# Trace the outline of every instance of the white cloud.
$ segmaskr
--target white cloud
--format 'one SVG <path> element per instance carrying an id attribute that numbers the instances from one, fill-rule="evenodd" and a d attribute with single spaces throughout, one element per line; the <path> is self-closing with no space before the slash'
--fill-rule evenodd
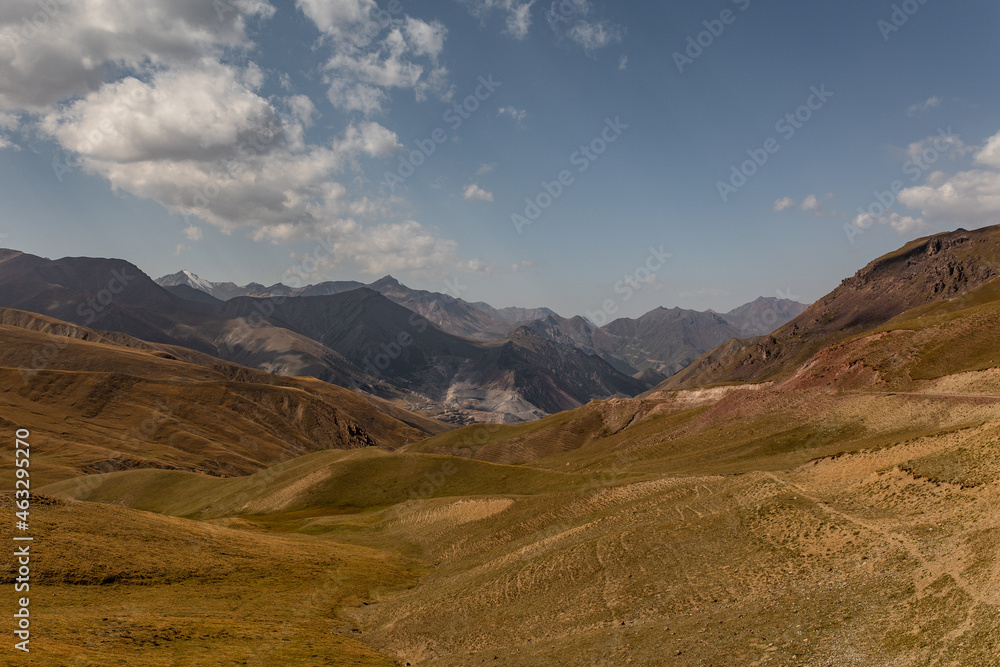
<path id="1" fill-rule="evenodd" d="M 0 111 L 0 149 L 13 148 L 20 151 L 20 147 L 13 143 L 10 134 L 18 130 L 20 126 L 20 119 L 18 114 Z"/>
<path id="2" fill-rule="evenodd" d="M 296 0 L 296 6 L 310 19 L 322 33 L 344 39 L 351 35 L 355 44 L 365 39 L 366 33 L 370 35 L 378 30 L 377 22 L 372 28 L 368 25 L 371 21 L 371 14 L 377 7 L 375 0 Z"/>
<path id="3" fill-rule="evenodd" d="M 628 60 L 627 55 L 622 54 L 620 57 L 618 67 L 619 70 L 623 71 L 627 70 L 628 64 Z"/>
<path id="4" fill-rule="evenodd" d="M 387 100 L 387 95 L 377 87 L 358 83 L 346 78 L 332 78 L 327 80 L 329 86 L 328 98 L 333 106 L 344 111 L 358 111 L 368 115 L 380 111 Z"/>
<path id="5" fill-rule="evenodd" d="M 974 168 L 958 172 L 950 176 L 940 171 L 931 172 L 924 184 L 904 189 L 897 197 L 898 201 L 909 208 L 920 211 L 923 218 L 932 223 L 974 227 L 1000 223 L 1000 132 L 987 140 L 982 146 L 973 148 L 962 145 L 962 152 L 974 152 L 973 160 Z"/>
<path id="6" fill-rule="evenodd" d="M 349 155 L 361 154 L 371 157 L 381 158 L 388 157 L 396 153 L 402 147 L 396 134 L 375 122 L 363 122 L 358 125 L 348 127 L 343 140 L 335 143 L 336 150 Z"/>
<path id="7" fill-rule="evenodd" d="M 463 190 L 463 198 L 472 201 L 494 202 L 494 197 L 492 193 L 485 190 L 476 184 L 470 184 Z"/>
<path id="8" fill-rule="evenodd" d="M 505 31 L 515 39 L 522 40 L 526 38 L 531 24 L 531 10 L 534 0 L 460 0 L 469 10 L 475 16 L 482 20 L 495 9 L 506 13 L 505 24 Z"/>
<path id="9" fill-rule="evenodd" d="M 949 134 L 930 136 L 920 141 L 910 143 L 906 150 L 906 157 L 918 163 L 933 162 L 943 156 L 953 159 L 978 150 L 974 147 L 968 146 L 957 136 Z"/>
<path id="10" fill-rule="evenodd" d="M 247 71 L 208 61 L 198 70 L 169 70 L 155 74 L 149 83 L 130 77 L 108 84 L 69 105 L 47 113 L 41 126 L 57 139 L 64 148 L 84 155 L 91 159 L 128 163 L 154 159 L 212 160 L 231 152 L 238 143 L 267 132 L 279 138 L 284 130 L 271 104 L 256 94 L 248 83 Z M 264 150 L 275 146 L 271 140 Z"/>
<path id="11" fill-rule="evenodd" d="M 286 105 L 297 111 L 284 116 L 250 87 L 258 81 L 251 68 L 238 69 L 218 63 L 204 63 L 201 70 L 166 71 L 155 74 L 147 84 L 130 77 L 106 86 L 45 116 L 42 127 L 66 149 L 77 154 L 84 170 L 106 177 L 114 188 L 157 201 L 174 212 L 198 216 L 225 231 L 283 225 L 310 227 L 326 216 L 348 213 L 350 204 L 345 187 L 331 178 L 362 157 L 388 157 L 400 146 L 395 134 L 374 122 L 350 125 L 326 146 L 307 146 L 302 142 L 303 125 L 310 109 L 305 100 L 295 97 Z"/>
<path id="12" fill-rule="evenodd" d="M 821 207 L 820 203 L 816 195 L 810 193 L 803 201 L 799 207 L 804 211 L 819 211 Z"/>
<path id="13" fill-rule="evenodd" d="M 245 26 L 250 18 L 269 18 L 275 11 L 267 2 L 256 0 L 237 0 L 226 3 L 224 12 L 204 0 L 133 0 L 126 5 L 102 0 L 79 0 L 52 3 L 52 12 L 39 12 L 41 5 L 30 0 L 5 0 L 0 7 L 0 107 L 42 109 L 68 97 L 98 90 L 110 69 L 138 69 L 194 63 L 206 57 L 217 57 L 225 50 L 250 46 Z M 45 22 L 24 20 L 37 12 L 50 17 Z"/>
<path id="14" fill-rule="evenodd" d="M 52 16 L 28 38 L 23 20 L 43 7 L 35 0 L 7 0 L 0 4 L 0 146 L 7 141 L 3 132 L 33 129 L 56 142 L 78 168 L 106 179 L 113 189 L 151 200 L 188 219 L 183 231 L 186 243 L 201 241 L 204 227 L 191 216 L 228 233 L 243 231 L 253 239 L 278 243 L 328 233 L 336 251 L 328 262 L 370 270 L 433 271 L 442 262 L 452 271 L 489 271 L 483 261 L 463 259 L 456 244 L 414 221 L 361 224 L 394 217 L 404 204 L 395 198 L 365 193 L 366 180 L 355 173 L 362 158 L 387 159 L 401 147 L 396 133 L 370 120 L 345 123 L 322 144 L 310 143 L 306 132 L 320 114 L 308 96 L 291 94 L 292 79 L 277 73 L 278 95 L 262 96 L 265 73 L 247 58 L 253 45 L 248 33 L 249 22 L 271 17 L 276 10 L 265 0 L 133 0 L 127 3 L 89 0 L 51 2 Z M 297 0 L 297 5 L 322 33 L 319 48 L 330 48 L 325 68 L 331 101 L 342 109 L 375 113 L 383 108 L 392 89 L 410 89 L 419 100 L 431 94 L 446 98 L 451 94 L 447 71 L 437 63 L 447 37 L 444 25 L 395 14 L 384 26 L 374 19 L 375 0 Z"/>
<path id="15" fill-rule="evenodd" d="M 988 139 L 985 145 L 975 153 L 974 159 L 976 163 L 982 165 L 998 169 L 1000 169 L 1000 132 Z"/>
<path id="16" fill-rule="evenodd" d="M 496 168 L 497 164 L 495 163 L 482 163 L 479 167 L 475 175 L 482 175 L 488 173 L 492 171 Z"/>
<path id="17" fill-rule="evenodd" d="M 775 201 L 772 207 L 772 212 L 779 212 L 787 210 L 800 210 L 804 212 L 810 212 L 813 217 L 824 217 L 841 215 L 841 213 L 833 210 L 826 210 L 823 206 L 820 197 L 814 194 L 808 194 L 798 206 L 791 197 L 784 197 Z M 823 198 L 830 199 L 834 196 L 828 192 Z"/>
<path id="18" fill-rule="evenodd" d="M 332 52 L 325 66 L 328 99 L 336 107 L 345 111 L 358 111 L 369 115 L 382 111 L 388 100 L 388 91 L 397 88 L 413 90 L 418 101 L 434 94 L 447 102 L 452 93 L 447 69 L 438 65 L 437 59 L 443 49 L 447 33 L 446 27 L 438 21 L 429 22 L 409 16 L 394 17 L 389 12 L 373 13 L 379 8 L 373 0 L 297 0 L 297 5 L 322 33 Z"/>
<path id="19" fill-rule="evenodd" d="M 852 221 L 852 225 L 859 229 L 866 230 L 875 224 L 890 226 L 899 236 L 913 236 L 930 233 L 934 230 L 933 226 L 922 219 L 909 216 L 905 216 L 892 212 L 887 215 L 876 216 L 871 213 L 866 212 L 857 215 Z"/>
<path id="20" fill-rule="evenodd" d="M 318 226 L 314 231 L 317 238 L 325 239 L 332 250 L 332 258 L 320 260 L 317 275 L 330 274 L 348 267 L 372 275 L 406 272 L 428 278 L 443 278 L 456 273 L 492 273 L 492 265 L 481 260 L 462 258 L 456 242 L 447 240 L 413 220 L 364 227 L 351 219 L 341 219 Z"/>
<path id="21" fill-rule="evenodd" d="M 940 106 L 942 101 L 938 96 L 933 96 L 922 102 L 910 106 L 907 111 L 908 115 L 912 116 L 936 107 Z"/>
<path id="22" fill-rule="evenodd" d="M 772 208 L 772 212 L 778 212 L 786 210 L 795 208 L 795 203 L 793 199 L 787 196 L 780 199 L 776 200 Z"/>
<path id="23" fill-rule="evenodd" d="M 520 110 L 511 105 L 498 108 L 498 112 L 500 116 L 506 116 L 510 118 L 519 126 L 523 125 L 523 122 L 527 114 L 526 110 Z"/>
<path id="24" fill-rule="evenodd" d="M 534 267 L 534 262 L 530 260 L 522 260 L 522 261 L 511 264 L 511 271 L 516 273 L 522 269 Z"/>
<path id="25" fill-rule="evenodd" d="M 425 55 L 436 59 L 442 50 L 447 31 L 444 25 L 437 21 L 430 23 L 410 17 L 405 18 L 404 31 L 413 53 L 417 55 Z"/>
<path id="26" fill-rule="evenodd" d="M 588 52 L 603 48 L 609 45 L 621 42 L 625 33 L 624 28 L 608 21 L 594 22 L 579 21 L 567 33 L 568 38 L 583 47 Z"/>
<path id="27" fill-rule="evenodd" d="M 546 14 L 549 25 L 557 35 L 563 36 L 582 47 L 589 53 L 622 41 L 625 34 L 625 27 L 606 20 L 594 21 L 588 19 L 594 10 L 590 0 L 555 0 Z M 619 61 L 619 69 L 627 68 L 627 58 Z"/>

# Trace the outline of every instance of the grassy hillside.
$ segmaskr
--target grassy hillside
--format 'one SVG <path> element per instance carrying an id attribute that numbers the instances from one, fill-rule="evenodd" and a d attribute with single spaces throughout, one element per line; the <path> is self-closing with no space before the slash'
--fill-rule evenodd
<path id="1" fill-rule="evenodd" d="M 268 665 L 272 664 L 392 666 L 396 661 L 359 641 L 359 628 L 333 609 L 359 606 L 374 596 L 413 585 L 422 569 L 414 561 L 385 552 L 296 535 L 274 535 L 170 518 L 110 505 L 61 501 L 36 495 L 32 509 L 33 531 L 42 541 L 36 542 L 30 591 L 32 630 L 30 657 L 5 648 L 4 665 L 59 666 L 70 664 L 125 666 Z M 14 567 L 7 563 L 2 577 L 5 588 L 12 589 Z M 0 504 L 5 513 L 15 511 L 7 495 Z"/>
<path id="2" fill-rule="evenodd" d="M 407 588 L 383 589 L 371 599 L 324 608 L 321 623 L 343 623 L 374 652 L 412 665 L 677 664 L 992 665 L 1000 632 L 1000 571 L 994 558 L 1000 537 L 993 508 L 1000 497 L 1000 399 L 984 399 L 971 391 L 1000 386 L 1000 369 L 939 377 L 920 394 L 799 388 L 716 390 L 643 400 L 638 420 L 604 406 L 609 434 L 524 467 L 435 455 L 368 450 L 314 453 L 246 478 L 224 480 L 171 471 L 127 471 L 48 486 L 44 493 L 128 506 L 190 517 L 171 520 L 180 532 L 227 529 L 272 549 L 271 539 L 298 539 L 311 548 L 365 548 L 385 559 L 378 572 L 420 572 Z M 349 664 L 354 648 L 319 643 L 320 625 L 302 626 L 302 641 L 312 641 L 318 657 L 292 654 L 284 664 Z M 263 560 L 242 579 L 252 591 L 270 576 Z M 174 590 L 197 589 L 198 575 L 179 575 Z M 150 655 L 167 656 L 185 644 L 171 638 Z M 251 623 L 275 623 L 266 613 L 246 607 Z M 292 562 L 280 566 L 286 575 L 316 571 Z M 162 595 L 171 620 L 181 600 Z M 104 605 L 118 593 L 110 589 L 93 593 Z M 72 502 L 71 506 L 106 511 L 106 504 Z M 109 647 L 129 645 L 125 636 L 107 639 Z M 527 426 L 497 428 L 528 437 Z M 106 556 L 94 552 L 96 572 Z M 242 551 L 229 550 L 237 566 Z M 292 604 L 298 615 L 311 607 Z M 45 613 L 69 614 L 55 606 Z"/>
<path id="3" fill-rule="evenodd" d="M 321 381 L 278 377 L 192 353 L 187 362 L 177 357 L 169 346 L 141 346 L 133 339 L 120 342 L 91 331 L 22 313 L 14 319 L 7 310 L 9 324 L 0 324 L 0 407 L 4 426 L 29 427 L 36 437 L 33 476 L 40 484 L 85 473 L 149 467 L 199 471 L 219 475 L 246 474 L 311 451 L 375 446 L 390 449 L 450 427 Z M 13 478 L 5 474 L 1 487 L 9 487 Z M 0 468 L 9 471 L 12 463 L 7 460 Z"/>
<path id="4" fill-rule="evenodd" d="M 524 425 L 473 425 L 392 447 L 325 448 L 295 456 L 287 437 L 318 438 L 336 432 L 305 409 L 325 396 L 309 383 L 258 379 L 160 357 L 152 350 L 116 350 L 116 371 L 52 367 L 0 394 L 21 424 L 37 429 L 41 483 L 60 460 L 68 477 L 96 449 L 103 422 L 128 419 L 121 396 L 153 397 L 172 388 L 212 413 L 185 412 L 186 428 L 219 428 L 219 456 L 263 456 L 272 445 L 284 459 L 250 475 L 222 478 L 184 470 L 138 469 L 65 478 L 43 487 L 31 520 L 40 539 L 38 616 L 47 624 L 35 664 L 55 664 L 76 654 L 93 664 L 382 664 L 443 666 L 492 665 L 800 665 L 993 667 L 1000 638 L 1000 523 L 996 510 L 1000 496 L 1000 284 L 984 278 L 839 337 L 772 382 L 650 392 L 642 398 L 598 401 Z M 95 438 L 91 444 L 48 449 L 44 437 L 67 415 L 65 430 Z M 922 270 L 918 255 L 936 248 L 932 239 L 887 258 L 884 265 Z M 99 364 L 106 342 L 73 341 L 87 364 Z M 179 455 L 152 438 L 136 448 L 151 461 Z M 412 428 L 378 413 L 370 417 L 389 433 Z M 291 434 L 264 438 L 279 423 Z M 256 449 L 238 437 L 258 437 Z"/>

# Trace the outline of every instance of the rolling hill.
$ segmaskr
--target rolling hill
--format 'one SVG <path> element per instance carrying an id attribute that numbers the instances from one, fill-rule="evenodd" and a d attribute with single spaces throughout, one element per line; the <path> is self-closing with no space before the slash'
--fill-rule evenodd
<path id="1" fill-rule="evenodd" d="M 867 665 L 992 667 L 1000 634 L 1000 529 L 995 508 L 1000 499 L 1000 278 L 983 277 L 930 299 L 892 295 L 880 312 L 876 298 L 830 300 L 830 312 L 813 311 L 810 318 L 845 317 L 844 303 L 854 303 L 857 328 L 821 347 L 788 372 L 766 382 L 652 391 L 639 398 L 600 400 L 522 425 L 478 424 L 433 434 L 400 447 L 326 448 L 229 478 L 160 467 L 58 475 L 38 490 L 31 516 L 63 558 L 43 561 L 37 593 L 46 630 L 32 664 L 59 665 L 67 654 L 101 664 L 207 664 L 234 659 L 250 664 L 505 665 Z M 76 345 L 116 349 L 123 374 L 151 355 L 157 376 L 184 378 L 166 347 L 118 349 L 94 333 L 46 318 L 19 330 L 32 335 L 57 326 Z M 83 401 L 41 385 L 8 426 L 54 423 L 74 410 L 95 410 L 104 393 Z M 877 271 L 884 286 L 935 273 L 954 258 L 946 254 L 931 262 L 922 256 Z M 494 349 L 562 350 L 523 327 Z M 218 447 L 240 451 L 245 432 L 219 433 Z M 63 363 L 102 358 L 74 346 Z M 70 422 L 78 432 L 105 413 Z M 1 579 L 10 584 L 15 572 L 8 564 Z M 191 412 L 200 425 L 216 416 Z M 4 322 L 31 316 L 12 312 Z M 102 608 L 100 624 L 88 609 Z"/>
<path id="2" fill-rule="evenodd" d="M 0 384 L 3 424 L 29 423 L 40 438 L 32 463 L 33 477 L 40 482 L 94 472 L 146 467 L 188 470 L 217 475 L 242 475 L 311 451 L 337 448 L 378 447 L 392 449 L 449 427 L 374 398 L 307 378 L 285 378 L 228 363 L 182 347 L 148 343 L 120 334 L 101 333 L 24 311 L 0 309 Z"/>

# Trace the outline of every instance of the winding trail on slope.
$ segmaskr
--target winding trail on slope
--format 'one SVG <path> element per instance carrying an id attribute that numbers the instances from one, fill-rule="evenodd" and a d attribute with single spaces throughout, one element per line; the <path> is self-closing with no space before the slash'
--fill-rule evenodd
<path id="1" fill-rule="evenodd" d="M 958 568 L 945 566 L 927 559 L 921 552 L 917 543 L 909 538 L 887 530 L 877 525 L 837 509 L 831 506 L 819 498 L 809 493 L 799 485 L 782 479 L 776 474 L 772 472 L 763 472 L 767 477 L 784 486 L 794 489 L 796 493 L 811 501 L 828 513 L 879 535 L 904 549 L 928 572 L 933 576 L 932 582 L 946 575 L 951 577 L 959 588 L 978 603 L 995 607 L 999 605 L 998 601 L 986 598 L 971 584 L 964 580 Z"/>

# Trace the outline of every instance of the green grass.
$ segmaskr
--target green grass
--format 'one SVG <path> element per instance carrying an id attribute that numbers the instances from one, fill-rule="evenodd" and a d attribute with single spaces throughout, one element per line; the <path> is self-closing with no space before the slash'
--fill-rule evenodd
<path id="1" fill-rule="evenodd" d="M 579 488 L 586 484 L 585 476 L 466 459 L 423 454 L 394 454 L 371 448 L 346 452 L 338 450 L 310 454 L 247 477 L 225 479 L 178 471 L 138 470 L 83 477 L 42 487 L 41 491 L 54 496 L 100 502 L 124 503 L 133 508 L 175 516 L 203 519 L 245 514 L 249 515 L 319 510 L 357 512 L 385 507 L 413 499 L 494 494 L 530 494 Z M 281 494 L 310 479 L 315 480 L 300 492 L 290 491 L 285 503 Z"/>

